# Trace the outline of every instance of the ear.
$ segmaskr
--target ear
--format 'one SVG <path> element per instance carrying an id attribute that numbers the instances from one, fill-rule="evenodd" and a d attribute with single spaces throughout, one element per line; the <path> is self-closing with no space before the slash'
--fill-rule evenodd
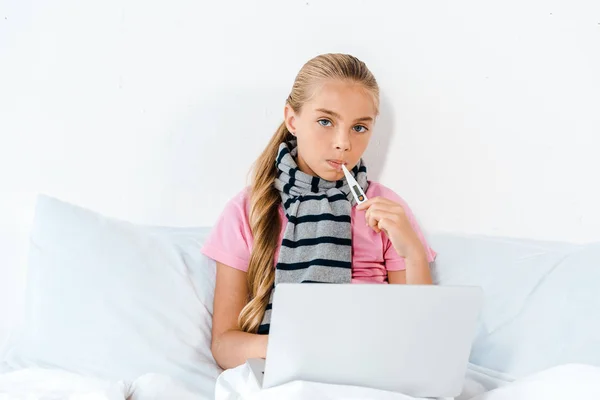
<path id="1" fill-rule="evenodd" d="M 297 126 L 296 125 L 297 119 L 296 121 L 297 115 L 294 110 L 293 110 L 289 104 L 286 104 L 284 111 L 284 120 L 288 131 L 295 134 Z"/>

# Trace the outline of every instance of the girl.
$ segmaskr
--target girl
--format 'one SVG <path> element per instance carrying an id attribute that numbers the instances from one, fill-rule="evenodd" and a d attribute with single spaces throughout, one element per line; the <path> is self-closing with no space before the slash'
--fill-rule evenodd
<path id="1" fill-rule="evenodd" d="M 284 109 L 284 120 L 255 164 L 251 186 L 240 193 L 227 204 L 202 250 L 205 255 L 215 260 L 217 267 L 212 334 L 212 352 L 217 363 L 225 369 L 241 365 L 249 358 L 266 358 L 272 291 L 278 283 L 287 282 L 431 284 L 429 265 L 436 255 L 427 245 L 411 211 L 403 200 L 390 189 L 378 183 L 367 180 L 366 168 L 361 158 L 371 138 L 379 106 L 379 90 L 376 80 L 363 62 L 352 56 L 343 54 L 325 54 L 308 61 L 298 73 Z M 370 200 L 357 206 L 344 179 L 342 164 L 347 165 Z"/>

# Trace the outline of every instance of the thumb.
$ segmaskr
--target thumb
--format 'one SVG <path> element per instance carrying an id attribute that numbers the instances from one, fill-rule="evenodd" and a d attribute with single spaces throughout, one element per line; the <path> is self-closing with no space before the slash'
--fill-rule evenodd
<path id="1" fill-rule="evenodd" d="M 358 210 L 365 210 L 367 209 L 373 204 L 374 200 L 375 199 L 368 199 L 368 200 L 364 202 L 357 205 L 356 208 Z"/>

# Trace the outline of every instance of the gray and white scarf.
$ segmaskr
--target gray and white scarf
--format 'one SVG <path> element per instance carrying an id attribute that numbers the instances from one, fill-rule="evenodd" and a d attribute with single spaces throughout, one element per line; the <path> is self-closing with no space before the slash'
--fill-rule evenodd
<path id="1" fill-rule="evenodd" d="M 275 286 L 280 283 L 350 283 L 352 260 L 351 209 L 355 202 L 346 180 L 328 181 L 301 172 L 296 163 L 297 149 L 295 140 L 280 145 L 276 161 L 278 176 L 275 182 L 275 187 L 280 193 L 287 220 L 275 272 Z M 368 185 L 366 169 L 362 160 L 351 171 L 360 186 L 366 192 Z M 258 331 L 259 335 L 269 333 L 273 291 L 270 300 Z"/>

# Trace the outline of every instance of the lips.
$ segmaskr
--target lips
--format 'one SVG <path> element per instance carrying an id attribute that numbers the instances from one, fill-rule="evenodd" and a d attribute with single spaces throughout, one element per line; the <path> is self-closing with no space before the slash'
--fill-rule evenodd
<path id="1" fill-rule="evenodd" d="M 333 168 L 337 170 L 341 170 L 343 164 L 345 164 L 347 163 L 342 160 L 327 160 L 327 161 Z"/>

